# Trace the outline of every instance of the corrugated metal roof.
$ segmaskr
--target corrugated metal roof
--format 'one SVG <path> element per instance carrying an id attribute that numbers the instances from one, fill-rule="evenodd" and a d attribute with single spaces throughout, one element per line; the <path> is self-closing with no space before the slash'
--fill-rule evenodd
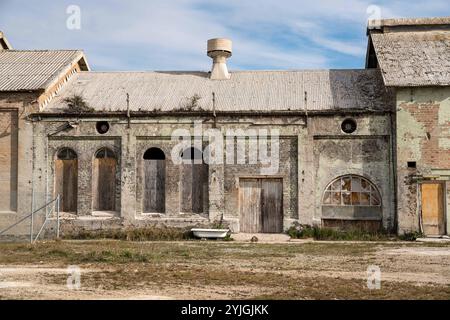
<path id="1" fill-rule="evenodd" d="M 383 76 L 386 86 L 402 87 L 423 86 L 446 86 L 450 85 L 450 31 L 440 30 L 432 31 L 405 32 L 383 33 L 372 33 L 371 36 L 376 54 Z"/>
<path id="2" fill-rule="evenodd" d="M 84 57 L 83 52 L 78 50 L 34 50 L 30 51 L 24 50 L 4 50 L 0 52 L 0 91 L 12 91 L 45 89 L 63 73 L 67 69 Z"/>
<path id="3" fill-rule="evenodd" d="M 346 109 L 379 110 L 391 109 L 394 100 L 389 90 L 384 87 L 379 70 L 334 70 L 312 71 L 247 71 L 233 72 L 230 80 L 209 80 L 208 73 L 196 72 L 110 72 L 106 73 L 90 72 L 81 72 L 73 77 L 47 107 L 44 112 L 65 112 L 70 111 L 63 100 L 77 95 L 82 96 L 88 106 L 98 111 L 110 112 L 126 110 L 126 92 L 130 97 L 130 111 L 176 111 L 189 110 L 189 106 L 195 104 L 194 110 L 213 110 L 213 91 L 215 95 L 215 110 L 224 112 L 251 111 L 262 112 L 312 110 L 317 111 Z M 305 91 L 307 96 L 305 101 Z"/>

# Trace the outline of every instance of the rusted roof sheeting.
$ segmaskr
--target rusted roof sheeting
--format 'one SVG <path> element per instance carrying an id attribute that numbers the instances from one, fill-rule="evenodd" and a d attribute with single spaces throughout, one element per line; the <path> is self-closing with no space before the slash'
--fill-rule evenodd
<path id="1" fill-rule="evenodd" d="M 209 80 L 208 73 L 200 72 L 110 72 L 106 73 L 90 72 L 82 72 L 74 76 L 48 106 L 43 112 L 63 112 L 68 110 L 64 99 L 77 95 L 82 96 L 89 106 L 97 111 L 113 112 L 126 110 L 126 93 L 130 95 L 130 111 L 160 111 L 164 112 L 189 110 L 189 105 L 195 105 L 194 110 L 213 111 L 213 91 L 215 95 L 215 110 L 226 112 L 252 111 L 261 112 L 283 111 L 360 109 L 365 110 L 382 110 L 391 109 L 393 98 L 390 91 L 384 87 L 379 70 L 371 70 L 334 70 L 312 71 L 247 71 L 233 72 L 230 80 Z"/>
<path id="2" fill-rule="evenodd" d="M 450 86 L 450 31 L 436 31 L 401 32 L 383 33 L 372 33 L 371 36 L 379 64 L 381 69 L 386 86 L 399 87 L 432 86 Z"/>
<path id="3" fill-rule="evenodd" d="M 21 50 L 4 50 L 0 52 L 0 91 L 10 91 L 35 90 L 46 89 L 49 84 L 56 80 L 61 74 L 65 70 L 84 57 L 83 52 L 78 50 L 35 50 L 31 51 Z"/>

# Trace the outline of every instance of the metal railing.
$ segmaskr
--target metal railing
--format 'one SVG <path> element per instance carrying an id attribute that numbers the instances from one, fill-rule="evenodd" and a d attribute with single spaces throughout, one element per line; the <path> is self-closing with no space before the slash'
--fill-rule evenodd
<path id="1" fill-rule="evenodd" d="M 57 197 L 39 208 L 33 211 L 29 214 L 25 216 L 18 221 L 4 229 L 0 231 L 0 236 L 14 227 L 25 221 L 30 218 L 30 243 L 33 244 L 36 242 L 44 229 L 44 228 L 51 216 L 56 210 L 56 224 L 57 222 L 56 231 L 56 238 L 59 238 L 60 232 L 60 195 L 57 195 Z M 45 219 L 41 227 L 34 238 L 34 215 L 42 210 L 47 209 L 50 205 L 54 204 L 50 210 L 46 210 Z"/>

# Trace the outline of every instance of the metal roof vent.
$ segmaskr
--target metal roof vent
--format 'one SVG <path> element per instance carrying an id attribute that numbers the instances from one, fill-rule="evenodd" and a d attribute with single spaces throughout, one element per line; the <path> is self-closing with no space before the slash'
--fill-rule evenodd
<path id="1" fill-rule="evenodd" d="M 213 63 L 211 72 L 210 79 L 215 80 L 221 80 L 230 79 L 230 74 L 228 71 L 226 63 L 226 59 L 232 56 L 232 41 L 228 39 L 222 38 L 217 38 L 208 40 L 207 45 L 207 55 L 213 59 Z"/>

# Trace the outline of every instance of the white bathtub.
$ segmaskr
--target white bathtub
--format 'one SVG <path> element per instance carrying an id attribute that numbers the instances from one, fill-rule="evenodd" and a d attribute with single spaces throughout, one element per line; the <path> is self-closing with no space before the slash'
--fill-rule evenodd
<path id="1" fill-rule="evenodd" d="M 229 231 L 229 229 L 208 229 L 194 228 L 190 230 L 193 232 L 193 233 L 195 237 L 202 238 L 225 238 L 227 234 Z"/>

